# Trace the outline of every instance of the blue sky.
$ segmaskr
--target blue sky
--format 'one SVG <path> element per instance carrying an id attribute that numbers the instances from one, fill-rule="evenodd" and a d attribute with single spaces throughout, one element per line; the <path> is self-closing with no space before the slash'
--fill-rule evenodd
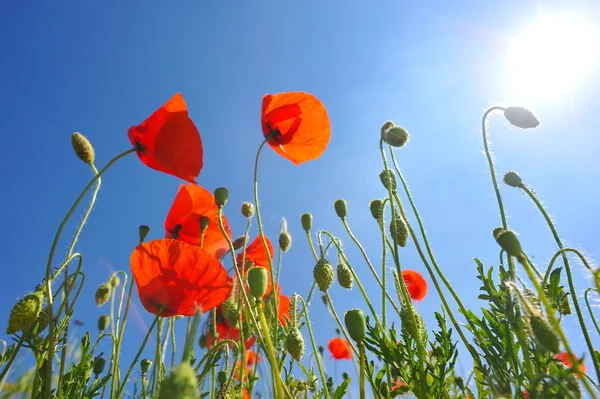
<path id="1" fill-rule="evenodd" d="M 597 135 L 600 77 L 597 67 L 583 82 L 556 96 L 518 94 L 507 63 L 511 38 L 543 13 L 577 12 L 598 21 L 600 5 L 593 1 L 571 1 L 567 7 L 559 1 L 430 2 L 426 5 L 409 2 L 245 2 L 221 8 L 204 2 L 49 2 L 3 4 L 0 31 L 2 47 L 0 110 L 1 181 L 0 216 L 2 220 L 0 262 L 5 272 L 0 320 L 7 320 L 13 302 L 34 288 L 43 275 L 52 238 L 63 216 L 90 177 L 90 171 L 71 153 L 70 134 L 78 130 L 87 136 L 95 147 L 98 167 L 129 147 L 127 129 L 143 120 L 177 91 L 181 91 L 202 137 L 205 151 L 204 168 L 197 182 L 208 189 L 227 186 L 231 193 L 226 213 L 237 237 L 245 225 L 238 206 L 251 198 L 253 158 L 261 141 L 260 108 L 263 94 L 301 90 L 317 95 L 328 108 L 333 133 L 327 151 L 319 160 L 297 167 L 267 149 L 262 155 L 259 176 L 261 205 L 267 234 L 275 239 L 283 216 L 295 241 L 283 261 L 282 292 L 306 294 L 312 281 L 313 260 L 298 219 L 303 212 L 313 212 L 316 228 L 325 228 L 343 239 L 351 261 L 379 307 L 379 295 L 364 262 L 350 242 L 333 210 L 333 201 L 344 197 L 348 203 L 348 221 L 376 264 L 380 264 L 379 235 L 367 208 L 370 200 L 385 195 L 377 177 L 382 168 L 378 150 L 379 127 L 390 119 L 410 130 L 412 142 L 396 154 L 424 219 L 437 260 L 464 302 L 478 309 L 474 256 L 488 265 L 496 264 L 498 250 L 490 231 L 501 223 L 481 143 L 480 117 L 489 104 L 522 105 L 533 110 L 542 124 L 536 130 L 524 131 L 511 127 L 500 114 L 491 118 L 491 135 L 499 174 L 515 169 L 540 196 L 553 215 L 564 241 L 592 256 L 600 254 L 598 238 L 600 187 L 600 140 Z M 76 249 L 84 254 L 86 285 L 76 315 L 94 332 L 97 317 L 108 310 L 94 306 L 93 293 L 112 269 L 128 270 L 129 256 L 136 243 L 139 224 L 151 226 L 150 238 L 162 238 L 164 220 L 181 180 L 146 168 L 135 156 L 128 156 L 106 174 L 95 209 Z M 539 264 L 547 263 L 556 248 L 543 220 L 526 197 L 514 188 L 502 187 L 510 225 L 520 233 L 525 248 Z M 317 341 L 324 346 L 336 332 L 318 297 L 311 307 L 312 317 L 318 322 Z M 131 361 L 133 348 L 143 334 L 144 325 L 133 316 L 128 324 L 124 362 Z M 331 291 L 339 313 L 357 306 L 358 291 L 344 292 L 338 286 Z M 433 312 L 441 307 L 434 289 L 418 306 L 430 327 L 434 325 Z M 402 252 L 404 266 L 426 273 L 412 245 Z M 582 340 L 573 315 L 564 322 L 576 349 L 583 354 Z M 576 283 L 580 290 L 591 285 L 581 266 L 575 266 Z M 66 251 L 81 210 L 64 235 L 58 250 Z M 146 325 L 152 320 L 133 298 Z M 338 372 L 353 370 L 349 363 L 337 365 Z"/>

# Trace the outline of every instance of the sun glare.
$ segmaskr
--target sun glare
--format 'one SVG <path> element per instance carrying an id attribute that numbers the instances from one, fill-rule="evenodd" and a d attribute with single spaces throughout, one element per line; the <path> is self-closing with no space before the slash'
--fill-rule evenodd
<path id="1" fill-rule="evenodd" d="M 554 99 L 572 90 L 589 79 L 599 59 L 600 51 L 600 29 L 589 20 L 582 16 L 563 14 L 543 17 L 512 39 L 510 48 L 509 67 L 510 95 L 520 101 L 536 102 Z"/>

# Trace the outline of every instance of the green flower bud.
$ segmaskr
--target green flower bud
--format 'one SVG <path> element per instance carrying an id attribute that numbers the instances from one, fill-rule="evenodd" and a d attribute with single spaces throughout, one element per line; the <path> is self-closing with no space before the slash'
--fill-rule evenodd
<path id="1" fill-rule="evenodd" d="M 318 350 L 321 356 L 322 354 L 323 356 L 324 351 L 324 347 L 320 345 L 318 346 Z"/>
<path id="2" fill-rule="evenodd" d="M 366 335 L 366 325 L 365 316 L 362 310 L 358 309 L 353 309 L 346 312 L 344 316 L 344 319 L 347 330 L 351 338 L 359 344 L 365 339 Z"/>
<path id="3" fill-rule="evenodd" d="M 454 378 L 454 381 L 458 388 L 462 390 L 466 389 L 465 388 L 464 381 L 463 377 L 459 376 L 458 376 Z"/>
<path id="4" fill-rule="evenodd" d="M 150 359 L 146 358 L 140 361 L 140 366 L 143 374 L 146 374 L 149 370 L 153 363 Z"/>
<path id="5" fill-rule="evenodd" d="M 403 147 L 407 143 L 409 139 L 409 135 L 407 131 L 403 128 L 398 126 L 396 126 L 389 129 L 384 133 L 382 134 L 382 138 L 384 142 L 393 147 Z"/>
<path id="6" fill-rule="evenodd" d="M 72 134 L 72 146 L 76 155 L 85 163 L 90 165 L 94 165 L 95 155 L 94 150 L 91 144 L 87 138 L 81 134 L 77 132 Z"/>
<path id="7" fill-rule="evenodd" d="M 197 382 L 195 373 L 189 362 L 184 362 L 175 368 L 162 382 L 159 389 L 159 393 L 157 399 L 196 399 Z"/>
<path id="8" fill-rule="evenodd" d="M 343 199 L 337 199 L 339 200 L 335 201 L 334 206 L 337 216 L 343 219 L 346 217 L 347 213 L 347 205 L 345 200 Z"/>
<path id="9" fill-rule="evenodd" d="M 390 232 L 391 236 L 395 238 L 398 243 L 401 247 L 405 247 L 407 243 L 408 237 L 408 227 L 404 219 L 400 215 L 396 215 L 396 218 L 391 221 L 390 226 Z"/>
<path id="10" fill-rule="evenodd" d="M 228 199 L 229 193 L 228 189 L 223 187 L 218 187 L 214 192 L 215 201 L 216 205 L 220 208 L 224 207 Z"/>
<path id="11" fill-rule="evenodd" d="M 504 115 L 509 122 L 513 125 L 520 128 L 525 129 L 534 128 L 538 126 L 539 122 L 532 112 L 522 107 L 509 107 L 504 110 Z"/>
<path id="12" fill-rule="evenodd" d="M 210 222 L 210 218 L 209 218 L 205 216 L 201 216 L 200 219 L 200 226 L 201 232 L 207 231 L 206 230 Z"/>
<path id="13" fill-rule="evenodd" d="M 510 230 L 504 230 L 496 236 L 496 241 L 507 254 L 515 257 L 520 258 L 523 254 L 522 248 L 520 243 L 514 231 Z"/>
<path id="14" fill-rule="evenodd" d="M 202 334 L 199 339 L 199 341 L 198 343 L 200 348 L 204 349 L 208 347 L 208 339 L 207 335 L 203 334 Z"/>
<path id="15" fill-rule="evenodd" d="M 236 328 L 238 324 L 239 320 L 239 310 L 234 295 L 234 294 L 228 298 L 223 304 L 223 315 L 231 327 Z"/>
<path id="16" fill-rule="evenodd" d="M 308 383 L 308 387 L 311 392 L 313 392 L 317 390 L 318 386 L 318 381 L 316 376 L 312 375 L 307 383 Z"/>
<path id="17" fill-rule="evenodd" d="M 148 234 L 150 230 L 149 226 L 145 225 L 141 225 L 140 227 L 139 225 L 139 236 L 140 244 L 143 243 Z"/>
<path id="18" fill-rule="evenodd" d="M 312 227 L 313 223 L 313 218 L 312 214 L 308 213 L 306 213 L 301 216 L 301 220 L 302 226 L 305 231 L 310 231 Z"/>
<path id="19" fill-rule="evenodd" d="M 313 270 L 313 275 L 315 280 L 319 287 L 322 292 L 326 292 L 331 285 L 334 279 L 334 272 L 332 267 L 326 259 L 321 258 L 316 264 Z"/>
<path id="20" fill-rule="evenodd" d="M 351 271 L 349 267 L 346 263 L 342 262 L 337 265 L 337 279 L 339 283 L 342 287 L 347 289 L 351 289 L 353 285 L 353 276 Z"/>
<path id="21" fill-rule="evenodd" d="M 400 310 L 400 319 L 402 324 L 401 328 L 404 333 L 416 340 L 418 336 L 423 336 L 425 329 L 424 323 L 420 315 L 412 307 L 412 311 L 407 307 L 413 305 L 403 306 Z"/>
<path id="22" fill-rule="evenodd" d="M 381 130 L 381 135 L 383 139 L 383 137 L 387 131 L 395 126 L 394 122 L 390 121 L 387 121 L 382 125 Z"/>
<path id="23" fill-rule="evenodd" d="M 8 326 L 6 332 L 7 334 L 11 334 L 28 329 L 38 318 L 41 312 L 44 298 L 42 291 L 37 291 L 27 295 L 18 301 L 13 307 L 9 316 Z"/>
<path id="24" fill-rule="evenodd" d="M 494 238 L 497 239 L 498 235 L 504 231 L 505 229 L 502 227 L 498 227 L 494 229 L 492 233 L 493 233 Z"/>
<path id="25" fill-rule="evenodd" d="M 375 199 L 370 202 L 370 207 L 371 215 L 372 215 L 374 219 L 378 220 L 381 216 L 383 209 L 383 201 L 380 199 Z"/>
<path id="26" fill-rule="evenodd" d="M 238 236 L 233 242 L 233 246 L 236 251 L 242 248 L 246 244 L 248 237 L 246 236 Z"/>
<path id="27" fill-rule="evenodd" d="M 289 332 L 286 338 L 286 348 L 288 352 L 296 361 L 300 362 L 302 358 L 304 351 L 304 339 L 300 331 L 296 328 L 292 328 Z"/>
<path id="28" fill-rule="evenodd" d="M 503 179 L 505 184 L 512 187 L 521 187 L 523 184 L 522 180 L 516 171 L 509 171 L 504 175 L 504 179 Z"/>
<path id="29" fill-rule="evenodd" d="M 565 381 L 565 385 L 572 394 L 574 396 L 565 396 L 565 399 L 568 398 L 574 397 L 578 398 L 582 398 L 584 396 L 583 395 L 579 381 L 575 374 L 570 374 L 566 376 Z"/>
<path id="30" fill-rule="evenodd" d="M 385 399 L 389 398 L 390 394 L 390 388 L 388 383 L 384 380 L 382 380 L 379 387 L 379 393 L 381 397 Z"/>
<path id="31" fill-rule="evenodd" d="M 346 380 L 350 378 L 349 374 L 347 372 L 343 372 L 342 375 L 343 380 Z"/>
<path id="32" fill-rule="evenodd" d="M 99 356 L 94 359 L 93 370 L 94 375 L 95 373 L 96 379 L 103 372 L 106 364 L 106 360 L 103 358 Z"/>
<path id="33" fill-rule="evenodd" d="M 290 249 L 292 241 L 291 235 L 286 231 L 283 232 L 279 234 L 279 245 L 282 251 L 286 252 Z"/>
<path id="34" fill-rule="evenodd" d="M 261 299 L 265 295 L 267 288 L 268 280 L 267 271 L 265 268 L 257 266 L 258 267 L 251 267 L 248 271 L 248 282 L 251 294 L 257 299 Z"/>
<path id="35" fill-rule="evenodd" d="M 220 370 L 217 375 L 217 379 L 220 385 L 222 385 L 226 383 L 228 378 L 228 374 L 227 371 L 223 370 Z"/>
<path id="36" fill-rule="evenodd" d="M 95 294 L 95 297 L 96 303 L 98 307 L 106 303 L 110 297 L 111 292 L 111 288 L 110 284 L 104 283 L 97 290 Z"/>
<path id="37" fill-rule="evenodd" d="M 117 288 L 121 283 L 121 281 L 118 275 L 116 274 L 112 276 L 109 282 L 110 282 L 111 288 Z"/>
<path id="38" fill-rule="evenodd" d="M 110 322 L 110 316 L 107 315 L 103 315 L 99 317 L 97 324 L 98 325 L 98 329 L 100 332 L 101 333 L 106 330 Z"/>
<path id="39" fill-rule="evenodd" d="M 560 343 L 558 335 L 548 322 L 544 317 L 538 314 L 535 314 L 530 317 L 530 324 L 532 333 L 538 343 L 544 348 L 553 354 L 559 353 L 560 349 Z"/>
<path id="40" fill-rule="evenodd" d="M 253 217 L 255 210 L 254 206 L 252 203 L 248 202 L 243 202 L 242 204 L 241 211 L 242 215 L 247 218 L 249 219 Z"/>
<path id="41" fill-rule="evenodd" d="M 393 171 L 389 169 L 385 170 L 383 170 L 379 175 L 380 180 L 384 187 L 389 190 L 395 191 L 397 187 L 396 179 L 395 175 Z"/>

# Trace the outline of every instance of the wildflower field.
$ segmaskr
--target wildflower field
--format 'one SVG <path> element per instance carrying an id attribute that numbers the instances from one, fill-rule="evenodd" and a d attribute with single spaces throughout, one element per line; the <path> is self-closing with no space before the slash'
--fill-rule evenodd
<path id="1" fill-rule="evenodd" d="M 49 133 L 62 149 L 54 154 L 31 140 L 30 158 L 43 151 L 47 166 L 41 173 L 50 179 L 60 161 L 69 171 L 68 181 L 52 180 L 53 189 L 71 202 L 57 205 L 50 193 L 28 199 L 11 192 L 6 209 L 35 202 L 48 216 L 29 224 L 35 239 L 20 235 L 21 225 L 5 240 L 6 252 L 19 243 L 23 256 L 32 254 L 44 264 L 3 266 L 20 270 L 18 280 L 7 276 L 1 284 L 31 287 L 17 297 L 2 296 L 6 315 L 0 360 L 0 398 L 216 399 L 221 398 L 354 398 L 483 399 L 600 398 L 600 329 L 596 302 L 600 293 L 600 269 L 583 247 L 571 246 L 555 224 L 569 204 L 551 214 L 540 198 L 544 196 L 527 183 L 527 170 L 514 171 L 500 153 L 492 154 L 491 137 L 543 135 L 544 122 L 528 104 L 491 104 L 477 115 L 450 103 L 452 110 L 472 120 L 475 145 L 454 152 L 458 163 L 465 152 L 480 152 L 477 175 L 453 174 L 443 158 L 422 160 L 449 184 L 443 187 L 411 175 L 420 165 L 406 167 L 412 145 L 437 140 L 433 133 L 414 131 L 391 106 L 389 118 L 368 122 L 369 130 L 358 132 L 338 121 L 366 116 L 342 112 L 334 97 L 317 95 L 319 88 L 293 78 L 289 88 L 254 95 L 252 126 L 240 125 L 239 100 L 232 95 L 216 101 L 218 125 L 201 129 L 203 109 L 195 110 L 184 81 L 172 69 L 168 74 L 170 94 L 144 111 L 128 102 L 113 101 L 113 110 L 95 110 L 98 120 L 129 120 L 128 124 L 105 136 L 86 121 L 64 110 L 81 128 Z M 447 196 L 458 196 L 467 205 L 453 209 L 468 227 L 470 219 L 487 228 L 472 232 L 445 222 Z M 466 181 L 473 191 L 484 191 L 492 212 L 484 217 L 469 209 L 474 193 L 452 191 Z M 449 263 L 440 246 L 449 252 L 469 248 L 468 263 Z M 527 221 L 514 221 L 510 209 L 516 201 L 529 203 Z M 413 187 L 425 194 L 426 210 L 439 211 L 434 218 L 423 211 Z M 224 183 L 217 185 L 203 181 L 206 169 Z M 307 181 L 295 177 L 303 168 L 313 168 Z M 360 151 L 344 154 L 344 145 L 353 141 Z M 141 97 L 158 98 L 149 83 Z M 336 152 L 331 162 L 319 167 L 329 150 Z M 295 208 L 298 195 L 303 211 L 287 213 L 287 206 Z M 567 170 L 575 160 L 553 159 Z M 106 153 L 117 146 L 102 141 L 117 139 L 120 151 Z M 86 239 L 95 222 L 104 227 Z M 370 199 L 366 203 L 354 200 L 359 192 Z M 225 146 L 214 145 L 217 136 L 224 137 Z M 519 234 L 515 225 L 524 226 L 527 234 Z M 168 203 L 157 204 L 168 191 Z M 559 188 L 565 175 L 555 178 Z M 371 97 L 366 103 L 385 101 Z"/>

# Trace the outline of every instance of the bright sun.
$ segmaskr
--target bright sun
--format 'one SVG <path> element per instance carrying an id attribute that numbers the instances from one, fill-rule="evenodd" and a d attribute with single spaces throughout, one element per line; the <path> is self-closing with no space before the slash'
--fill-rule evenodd
<path id="1" fill-rule="evenodd" d="M 595 68 L 600 57 L 600 29 L 589 20 L 581 16 L 562 14 L 550 16 L 546 15 L 511 40 L 509 63 L 510 94 L 520 101 L 534 102 L 555 99 L 585 82 Z"/>

